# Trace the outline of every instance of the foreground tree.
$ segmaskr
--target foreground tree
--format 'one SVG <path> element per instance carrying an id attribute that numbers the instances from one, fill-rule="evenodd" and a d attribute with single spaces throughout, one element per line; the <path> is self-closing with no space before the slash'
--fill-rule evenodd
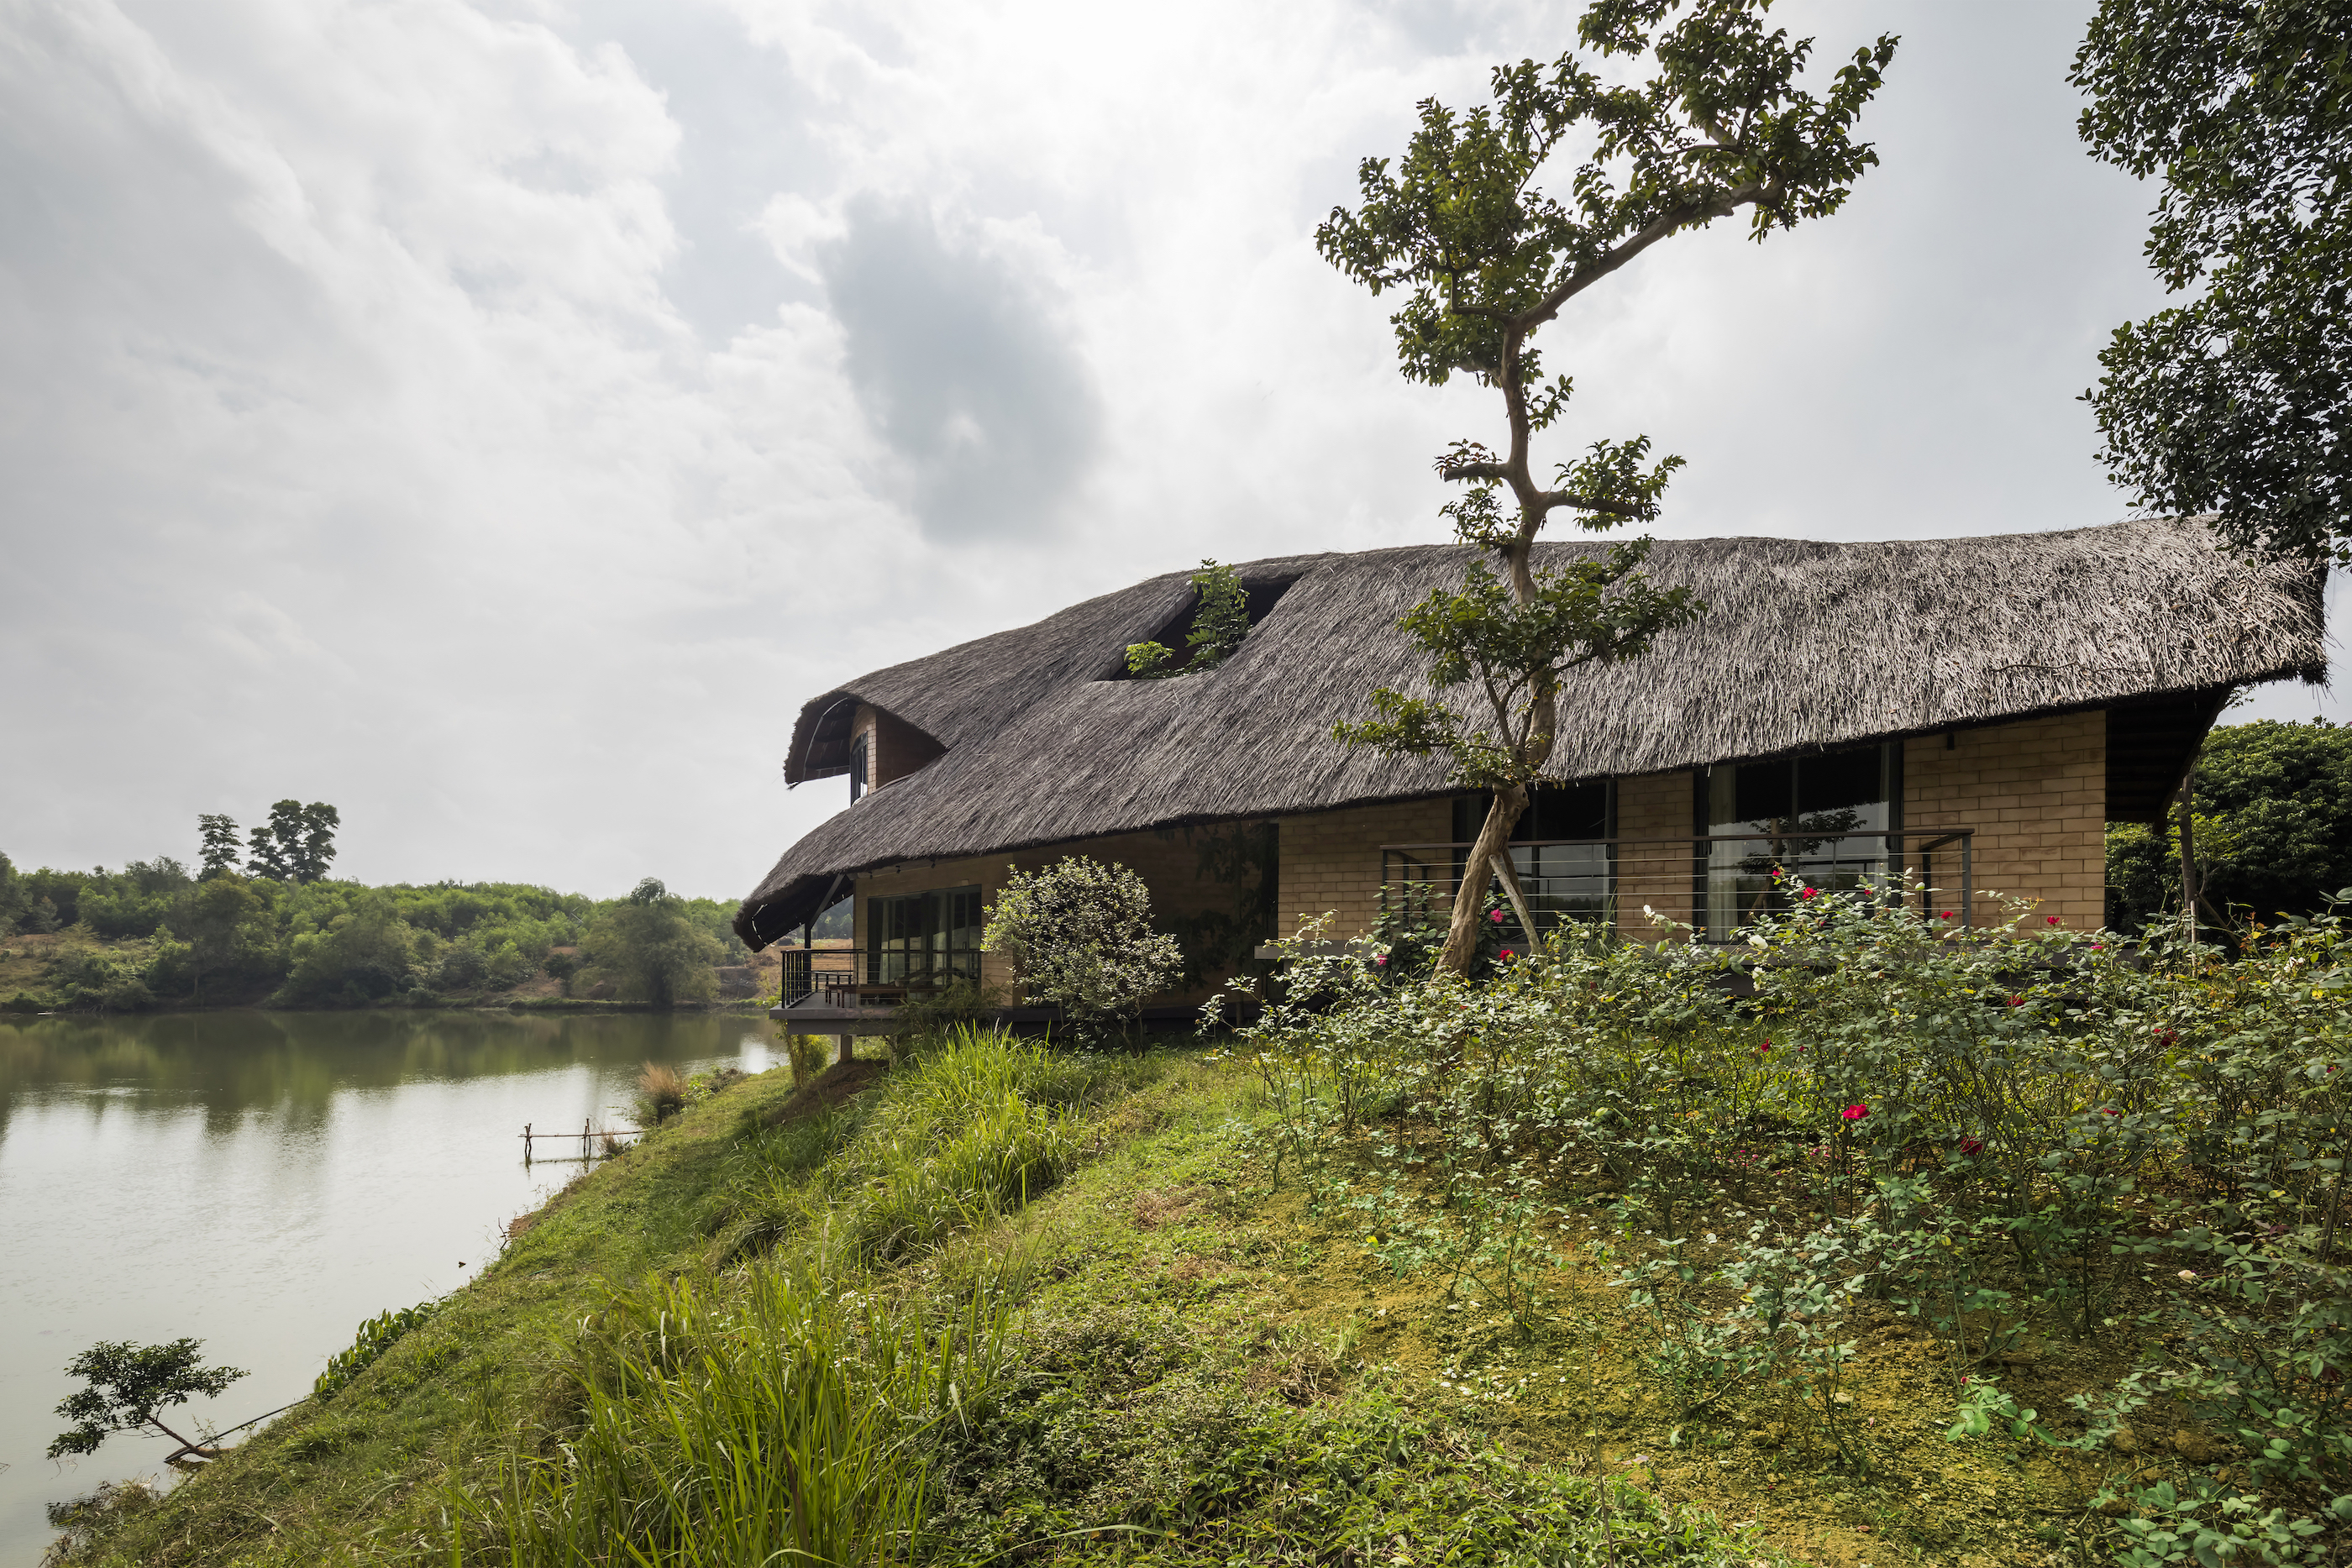
<path id="1" fill-rule="evenodd" d="M 2111 475 L 2144 505 L 2184 515 L 2212 512 L 2223 541 L 2244 551 L 2352 562 L 2352 0 L 2103 0 L 2069 76 L 2090 98 L 2079 128 L 2095 157 L 2163 183 L 2146 246 L 2148 262 L 2171 292 L 2202 289 L 2194 299 L 2117 329 L 2100 358 L 2104 375 L 2090 393 Z"/>
<path id="2" fill-rule="evenodd" d="M 102 1342 L 69 1361 L 66 1371 L 87 1385 L 57 1406 L 57 1414 L 74 1424 L 51 1442 L 46 1455 L 50 1458 L 93 1453 L 114 1432 L 150 1429 L 180 1444 L 171 1461 L 188 1456 L 211 1458 L 217 1451 L 207 1444 L 194 1441 L 165 1424 L 159 1413 L 197 1396 L 215 1396 L 233 1382 L 248 1375 L 236 1368 L 205 1368 L 200 1358 L 201 1341 L 184 1338 L 164 1345 L 142 1346 L 131 1342 Z"/>
<path id="3" fill-rule="evenodd" d="M 1467 488 L 1444 509 L 1463 542 L 1496 552 L 1503 576 L 1474 569 L 1461 592 L 1436 591 L 1406 618 L 1441 692 L 1475 682 L 1486 692 L 1484 713 L 1384 689 L 1373 695 L 1375 718 L 1335 727 L 1339 739 L 1409 755 L 1447 754 L 1457 782 L 1494 790 L 1493 805 L 1468 857 L 1440 964 L 1462 973 L 1476 946 L 1475 924 L 1494 867 L 1528 920 L 1502 851 L 1554 748 L 1561 674 L 1579 664 L 1632 658 L 1704 609 L 1680 590 L 1659 593 L 1639 577 L 1646 540 L 1555 571 L 1534 564 L 1534 539 L 1556 511 L 1594 532 L 1653 518 L 1679 456 L 1651 461 L 1648 437 L 1596 442 L 1544 484 L 1536 478 L 1531 440 L 1560 419 L 1573 389 L 1566 375 L 1546 382 L 1531 339 L 1573 299 L 1666 237 L 1752 208 L 1752 238 L 1835 211 L 1875 154 L 1850 132 L 1895 50 L 1892 35 L 1857 50 L 1818 98 L 1799 85 L 1813 45 L 1764 26 L 1767 0 L 1597 0 L 1577 25 L 1580 48 L 1647 66 L 1645 81 L 1612 86 L 1570 50 L 1547 68 L 1528 59 L 1492 73 L 1492 103 L 1461 115 L 1431 99 L 1399 167 L 1369 159 L 1360 168 L 1360 209 L 1336 209 L 1316 237 L 1325 259 L 1377 295 L 1394 287 L 1408 297 L 1391 321 L 1405 378 L 1435 386 L 1465 372 L 1501 394 L 1508 439 L 1502 451 L 1460 439 L 1436 462 L 1441 477 Z M 1538 188 L 1537 178 L 1574 137 L 1586 150 L 1562 201 Z"/>

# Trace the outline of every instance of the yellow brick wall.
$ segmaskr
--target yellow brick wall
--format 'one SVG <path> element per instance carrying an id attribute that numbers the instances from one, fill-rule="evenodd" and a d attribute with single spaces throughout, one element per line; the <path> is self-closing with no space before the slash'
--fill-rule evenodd
<path id="1" fill-rule="evenodd" d="M 861 736 L 866 739 L 867 767 L 866 789 L 878 789 L 913 772 L 942 753 L 940 747 L 915 727 L 862 703 L 856 707 L 852 723 L 853 744 Z"/>
<path id="2" fill-rule="evenodd" d="M 1692 772 L 1684 770 L 1620 779 L 1617 785 L 1618 891 L 1619 933 L 1628 940 L 1654 942 L 1670 934 L 1643 915 L 1645 904 L 1672 921 L 1688 923 L 1692 917 L 1693 853 L 1688 841 L 1694 831 L 1696 796 Z M 1638 841 L 1680 841 L 1664 843 Z"/>
<path id="3" fill-rule="evenodd" d="M 1452 797 L 1436 799 L 1369 806 L 1280 819 L 1279 924 L 1284 935 L 1291 935 L 1325 913 L 1334 915 L 1327 935 L 1335 940 L 1368 933 L 1379 911 L 1381 845 L 1444 843 L 1452 838 Z"/>
<path id="4" fill-rule="evenodd" d="M 1949 748 L 1942 733 L 1906 742 L 1904 827 L 1907 835 L 1944 825 L 1974 827 L 1974 888 L 2039 900 L 2035 916 L 2057 915 L 2065 928 L 2089 930 L 2103 925 L 2105 915 L 2105 724 L 2101 711 L 1954 731 Z M 1934 880 L 1957 893 L 1960 875 L 1957 846 L 1948 846 L 1935 856 Z M 1976 912 L 1979 924 L 2000 917 L 1996 905 L 1981 901 Z"/>

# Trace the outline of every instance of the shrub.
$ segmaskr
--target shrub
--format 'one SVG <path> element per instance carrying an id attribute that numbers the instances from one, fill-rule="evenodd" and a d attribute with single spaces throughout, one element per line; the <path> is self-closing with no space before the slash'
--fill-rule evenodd
<path id="1" fill-rule="evenodd" d="M 644 1064 L 636 1083 L 635 1113 L 643 1125 L 654 1126 L 683 1109 L 688 1098 L 688 1083 L 673 1066 L 648 1061 Z"/>
<path id="2" fill-rule="evenodd" d="M 982 947 L 1009 956 L 1032 1004 L 1055 1005 L 1082 1036 L 1097 1034 L 1115 1016 L 1129 1026 L 1139 1019 L 1144 997 L 1170 987 L 1182 968 L 1177 940 L 1151 927 L 1149 891 L 1139 877 L 1127 867 L 1073 855 L 1032 874 L 1015 871 L 989 909 Z"/>
<path id="3" fill-rule="evenodd" d="M 622 902 L 600 909 L 582 945 L 590 983 L 610 982 L 622 998 L 664 1005 L 709 1000 L 716 992 L 715 965 L 725 954 L 724 946 L 699 923 L 685 900 L 671 896 L 658 879 L 646 878 Z"/>

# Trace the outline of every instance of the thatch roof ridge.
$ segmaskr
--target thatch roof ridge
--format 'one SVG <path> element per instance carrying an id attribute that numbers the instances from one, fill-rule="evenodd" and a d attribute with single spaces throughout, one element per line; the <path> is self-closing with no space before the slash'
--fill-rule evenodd
<path id="1" fill-rule="evenodd" d="M 1563 779 L 1636 775 L 2119 703 L 2326 670 L 2318 577 L 2301 566 L 2250 566 L 2221 555 L 2196 519 L 2147 519 L 2057 532 L 1853 543 L 1756 537 L 1657 542 L 1648 570 L 1655 581 L 1691 585 L 1712 612 L 1636 663 L 1573 672 L 1553 769 Z M 1244 581 L 1296 580 L 1237 652 L 1213 673 L 1164 681 L 1108 680 L 1126 644 L 1154 634 L 1188 601 L 1187 572 L 1167 573 L 1021 627 L 857 678 L 803 708 L 793 758 L 804 765 L 823 705 L 864 700 L 926 730 L 947 754 L 836 815 L 794 844 L 746 903 L 741 925 L 772 935 L 834 876 L 908 859 L 972 855 L 1183 822 L 1284 815 L 1449 792 L 1443 763 L 1348 750 L 1328 739 L 1333 719 L 1359 713 L 1374 685 L 1426 691 L 1423 663 L 1394 622 L 1434 586 L 1454 583 L 1474 552 L 1460 545 L 1427 545 L 1255 560 L 1237 567 Z M 1538 546 L 1538 559 L 1559 560 L 1610 548 L 1583 540 Z"/>

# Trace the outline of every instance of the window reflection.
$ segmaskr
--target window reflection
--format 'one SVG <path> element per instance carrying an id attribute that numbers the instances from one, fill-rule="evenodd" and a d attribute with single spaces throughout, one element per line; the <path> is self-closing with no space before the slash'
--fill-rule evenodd
<path id="1" fill-rule="evenodd" d="M 1613 921 L 1616 862 L 1614 844 L 1603 842 L 1559 842 L 1551 841 L 1604 841 L 1614 837 L 1614 793 L 1612 780 L 1579 784 L 1538 786 L 1512 833 L 1510 855 L 1514 872 L 1538 925 L 1549 927 L 1569 921 Z M 1453 841 L 1465 846 L 1475 839 L 1490 809 L 1491 795 L 1482 793 L 1454 798 Z M 1466 849 L 1455 851 L 1454 870 L 1456 884 L 1466 867 Z"/>
<path id="2" fill-rule="evenodd" d="M 1729 940 L 1738 928 L 1768 910 L 1786 908 L 1802 885 L 1832 892 L 1885 887 L 1893 847 L 1881 833 L 1901 827 L 1894 807 L 1900 796 L 1900 751 L 1892 743 L 1774 762 L 1716 766 L 1699 774 L 1701 828 L 1706 835 L 1763 835 L 1707 844 L 1699 869 L 1703 929 L 1710 940 Z M 1788 881 L 1775 881 L 1775 872 L 1788 873 Z"/>

